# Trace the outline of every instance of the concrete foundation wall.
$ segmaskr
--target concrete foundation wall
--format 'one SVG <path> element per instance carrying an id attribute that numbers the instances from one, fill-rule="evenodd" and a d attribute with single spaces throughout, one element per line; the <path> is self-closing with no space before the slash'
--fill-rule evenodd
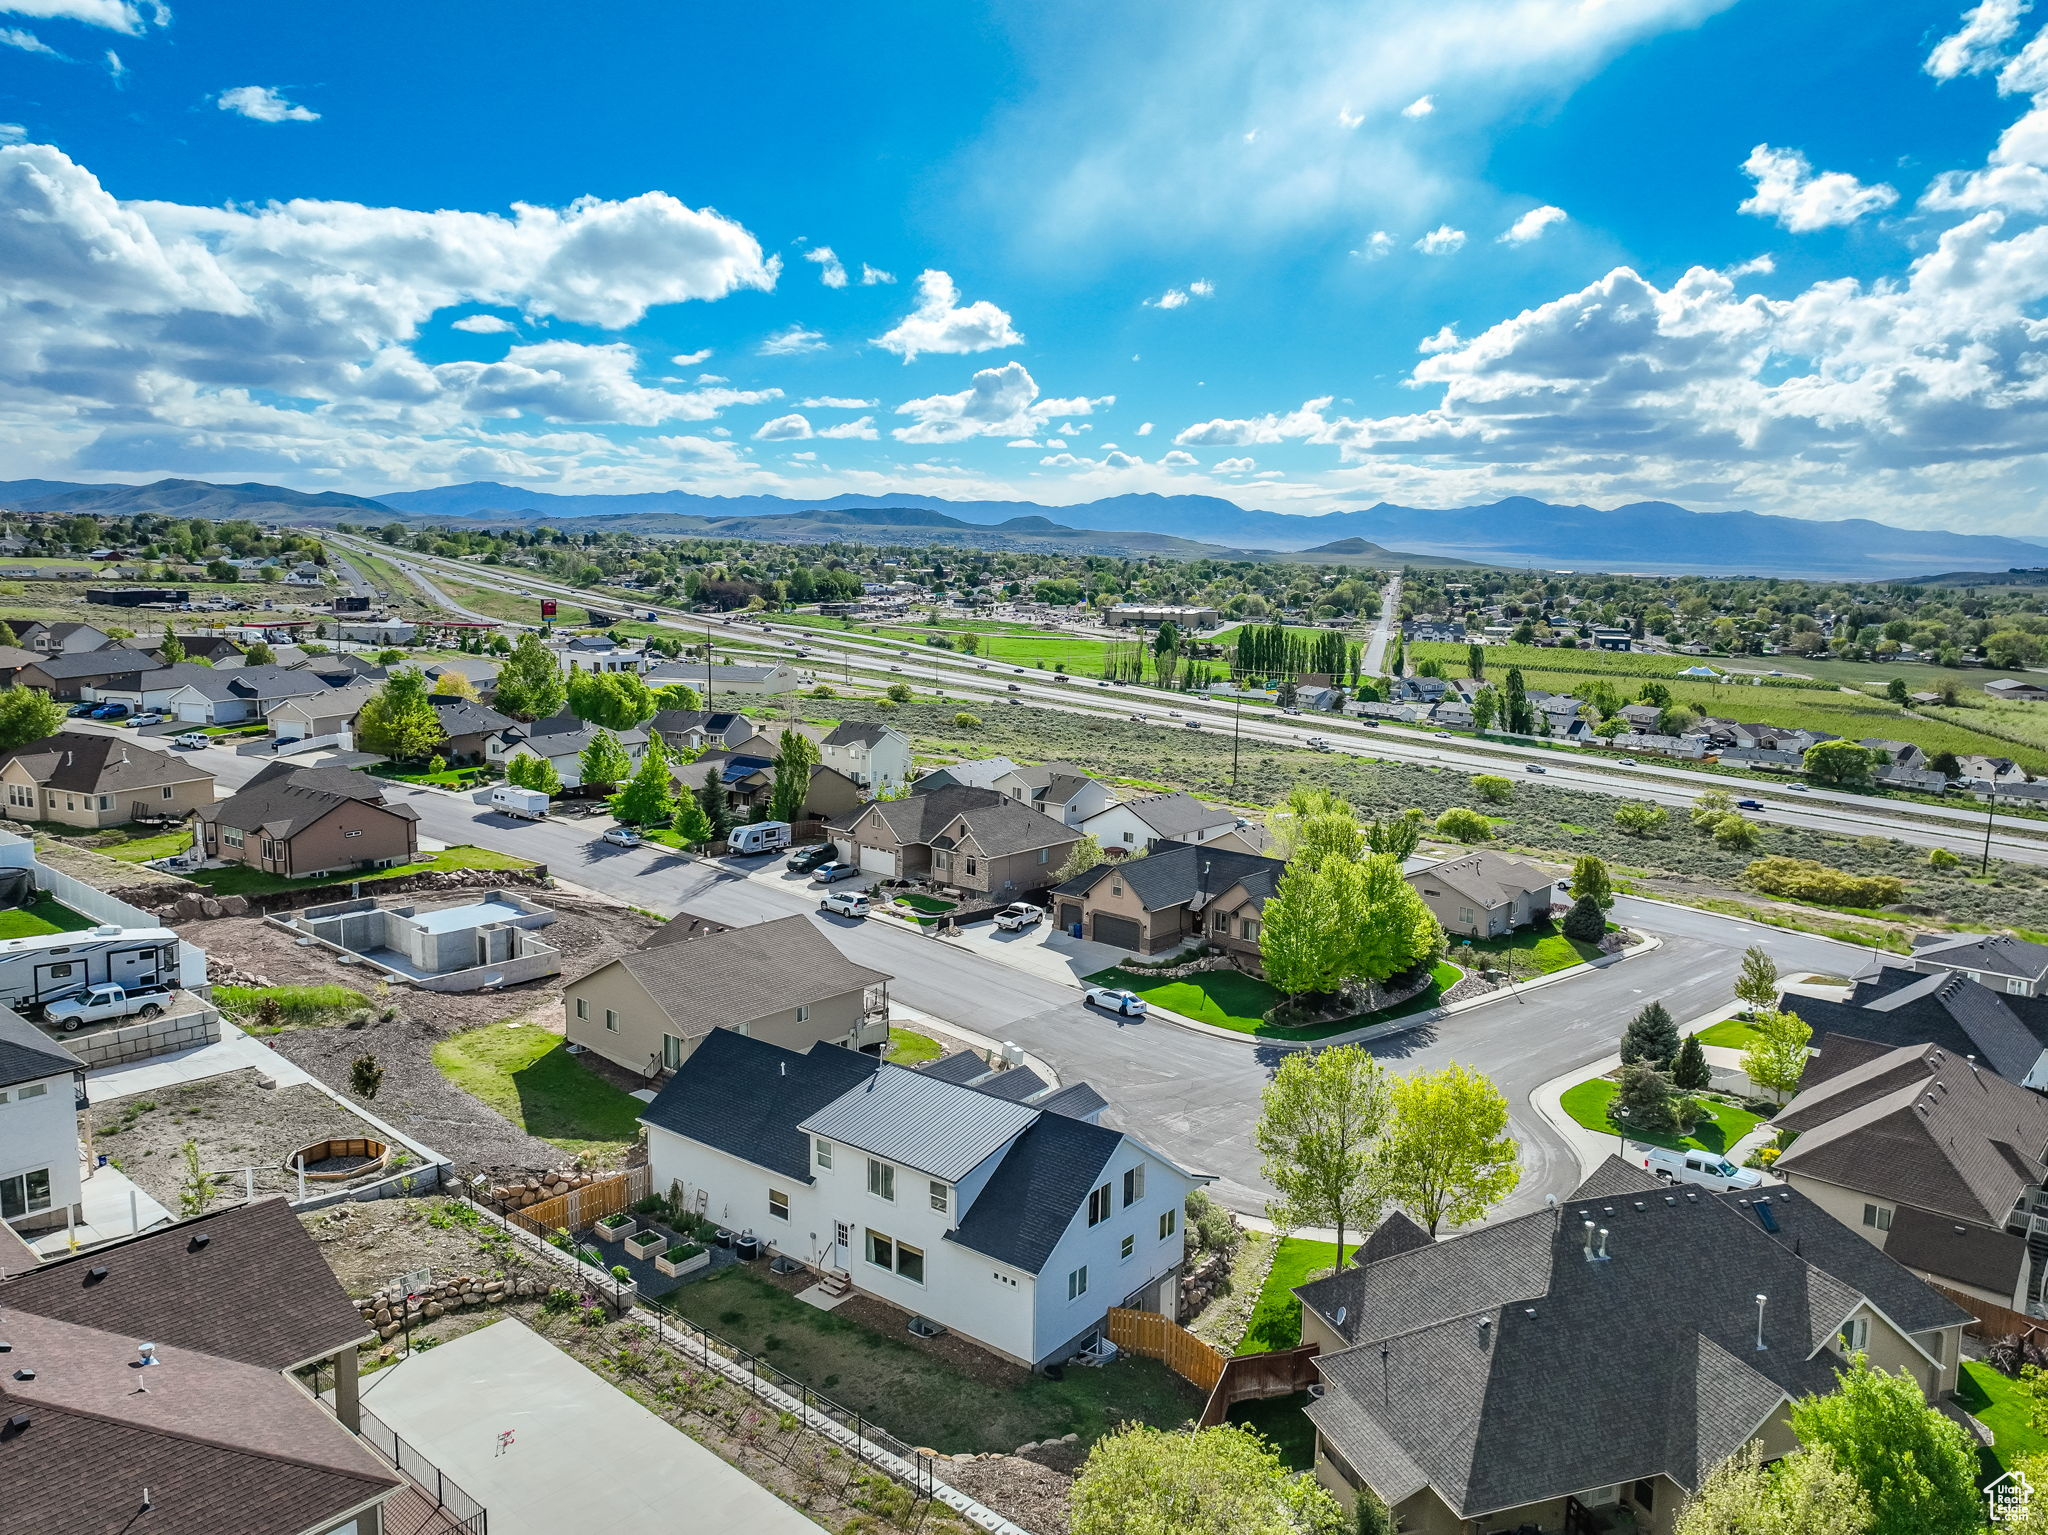
<path id="1" fill-rule="evenodd" d="M 84 1062 L 88 1070 L 136 1061 L 216 1042 L 220 1039 L 220 1015 L 213 1007 L 201 1007 L 115 1028 L 69 1035 L 60 1033 L 53 1035 Z"/>

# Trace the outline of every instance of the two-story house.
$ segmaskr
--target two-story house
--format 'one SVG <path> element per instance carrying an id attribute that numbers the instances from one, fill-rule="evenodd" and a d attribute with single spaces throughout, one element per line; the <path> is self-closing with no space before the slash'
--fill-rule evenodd
<path id="1" fill-rule="evenodd" d="M 1094 836 L 1104 852 L 1113 858 L 1136 852 L 1150 852 L 1166 844 L 1200 844 L 1214 841 L 1236 830 L 1239 818 L 1235 810 L 1206 803 L 1183 792 L 1147 795 L 1111 805 L 1077 823 L 1084 834 Z"/>
<path id="2" fill-rule="evenodd" d="M 725 1226 L 750 1232 L 825 1276 L 828 1286 L 855 1290 L 927 1320 L 1014 1362 L 1035 1368 L 1064 1361 L 1096 1342 L 1112 1305 L 1177 1314 L 1178 1276 L 1186 1258 L 1181 1206 L 1201 1178 L 1132 1137 L 1083 1117 L 1022 1101 L 822 1044 L 801 1053 L 719 1029 L 688 1059 L 643 1114 L 654 1187 L 682 1186 L 685 1199 Z"/>
<path id="3" fill-rule="evenodd" d="M 56 622 L 31 621 L 14 625 L 19 645 L 40 655 L 92 652 L 112 647 L 115 642 L 111 636 L 94 625 L 81 622 Z"/>
<path id="4" fill-rule="evenodd" d="M 91 828 L 117 825 L 147 817 L 181 816 L 213 801 L 215 776 L 192 759 L 148 748 L 132 736 L 65 730 L 0 755 L 0 815 L 20 821 L 46 821 Z"/>
<path id="5" fill-rule="evenodd" d="M 59 702 L 77 702 L 98 696 L 90 691 L 99 683 L 160 669 L 163 663 L 144 652 L 118 646 L 88 651 L 55 651 L 17 669 L 14 684 L 45 692 Z"/>
<path id="6" fill-rule="evenodd" d="M 913 793 L 897 800 L 878 800 L 828 821 L 828 830 L 842 860 L 868 872 L 908 879 L 927 879 L 935 884 L 1007 901 L 1050 885 L 1081 833 L 993 789 L 953 786 Z"/>
<path id="7" fill-rule="evenodd" d="M 678 1069 L 717 1030 L 730 1030 L 796 1050 L 823 1042 L 855 1051 L 879 1050 L 888 1041 L 888 975 L 848 961 L 806 915 L 798 914 L 762 923 L 704 933 L 688 926 L 663 928 L 638 950 L 614 959 L 565 986 L 563 997 L 566 1038 L 620 1066 L 652 1077 Z"/>
<path id="8" fill-rule="evenodd" d="M 411 806 L 385 802 L 383 781 L 350 769 L 300 766 L 288 760 L 269 763 L 232 796 L 199 808 L 195 849 L 208 861 L 244 865 L 290 879 L 347 870 L 387 867 L 408 862 L 418 853 L 417 812 Z"/>
<path id="9" fill-rule="evenodd" d="M 82 1218 L 82 1175 L 78 1138 L 79 1091 L 86 1070 L 79 1059 L 10 1009 L 0 1008 L 0 1221 L 24 1234 L 66 1225 L 69 1220 Z"/>
<path id="10" fill-rule="evenodd" d="M 1855 981 L 1846 999 L 1840 1001 L 1788 991 L 1778 1004 L 1810 1025 L 1815 1053 L 1803 1079 L 1807 1087 L 1885 1051 L 1909 1045 L 1934 1044 L 1960 1058 L 1973 1058 L 2008 1081 L 2039 1090 L 2048 1086 L 2048 998 L 1996 990 L 1963 974 L 1939 970 L 1926 974 L 1889 964 Z"/>
<path id="11" fill-rule="evenodd" d="M 1322 1391 L 1305 1409 L 1316 1431 L 1315 1475 L 1342 1500 L 1369 1485 L 1415 1535 L 1532 1530 L 1670 1532 L 1686 1499 L 1718 1465 L 1752 1442 L 1771 1460 L 1796 1447 L 1787 1410 L 1801 1396 L 1832 1392 L 1851 1352 L 1912 1376 L 1931 1403 L 1954 1389 L 1967 1313 L 1802 1194 L 1786 1187 L 1722 1195 L 1667 1185 L 1612 1156 L 1563 1202 L 1437 1243 L 1403 1214 L 1389 1216 L 1341 1271 L 1300 1287 L 1304 1342 L 1318 1345 Z"/>
<path id="12" fill-rule="evenodd" d="M 818 742 L 823 766 L 833 769 L 871 795 L 908 783 L 912 774 L 912 751 L 910 739 L 902 732 L 888 725 L 846 722 L 824 735 Z"/>
<path id="13" fill-rule="evenodd" d="M 2022 997 L 2048 997 L 2048 945 L 2000 934 L 1990 935 L 1964 934 L 1924 937 L 1916 941 L 1908 963 L 1922 974 L 1946 973 L 1962 975 L 1989 988 Z"/>

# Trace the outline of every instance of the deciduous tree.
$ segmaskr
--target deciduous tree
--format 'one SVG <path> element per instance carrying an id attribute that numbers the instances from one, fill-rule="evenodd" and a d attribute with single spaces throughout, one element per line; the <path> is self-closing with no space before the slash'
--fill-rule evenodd
<path id="1" fill-rule="evenodd" d="M 422 762 L 448 739 L 438 714 L 430 702 L 425 675 L 415 668 L 405 667 L 393 672 L 359 712 L 353 733 L 360 749 L 376 752 L 398 762 Z"/>
<path id="2" fill-rule="evenodd" d="M 1647 837 L 1661 831 L 1668 822 L 1668 813 L 1663 806 L 1649 801 L 1625 801 L 1614 810 L 1615 824 L 1624 834 L 1637 837 Z"/>
<path id="3" fill-rule="evenodd" d="M 1762 1463 L 1760 1446 L 1752 1442 L 1711 1472 L 1677 1518 L 1676 1535 L 1868 1535 L 1871 1507 L 1857 1479 L 1838 1464 L 1831 1449 L 1820 1445 L 1799 1449 L 1769 1467 Z"/>
<path id="4" fill-rule="evenodd" d="M 434 680 L 432 692 L 434 696 L 474 701 L 478 700 L 478 691 L 473 681 L 464 673 L 452 667 L 448 667 Z"/>
<path id="5" fill-rule="evenodd" d="M 786 729 L 781 733 L 776 760 L 776 776 L 769 803 L 769 817 L 774 820 L 791 821 L 798 819 L 809 795 L 812 770 L 820 764 L 819 748 L 809 737 L 793 729 Z"/>
<path id="6" fill-rule="evenodd" d="M 671 765 L 660 736 L 652 736 L 644 751 L 641 762 L 616 798 L 614 812 L 617 819 L 625 824 L 644 827 L 665 827 L 674 818 L 676 802 Z"/>
<path id="7" fill-rule="evenodd" d="M 611 731 L 600 729 L 579 757 L 579 777 L 583 785 L 608 791 L 627 779 L 634 771 L 630 756 Z"/>
<path id="8" fill-rule="evenodd" d="M 1437 833 L 1467 844 L 1491 840 L 1494 834 L 1492 823 L 1480 812 L 1464 807 L 1451 807 L 1440 813 L 1433 826 Z"/>
<path id="9" fill-rule="evenodd" d="M 1254 1431 L 1231 1423 L 1187 1433 L 1127 1423 L 1096 1442 L 1072 1487 L 1069 1522 L 1072 1535 L 1342 1535 L 1347 1520 L 1337 1501 L 1308 1474 L 1289 1472 L 1272 1445 Z"/>
<path id="10" fill-rule="evenodd" d="M 1761 944 L 1753 944 L 1745 949 L 1734 987 L 1735 996 L 1753 1010 L 1768 1008 L 1774 1004 L 1779 994 L 1778 969 L 1775 960 Z"/>
<path id="11" fill-rule="evenodd" d="M 1390 1089 L 1389 1117 L 1380 1142 L 1381 1187 L 1435 1236 L 1444 1220 L 1458 1226 L 1480 1219 L 1518 1186 L 1520 1176 L 1516 1143 L 1507 1135 L 1508 1101 L 1487 1077 L 1453 1062 L 1441 1070 L 1393 1079 Z"/>
<path id="12" fill-rule="evenodd" d="M 1871 1509 L 1864 1535 L 1980 1535 L 1984 1513 L 1978 1499 L 1976 1446 L 1962 1426 L 1927 1404 L 1919 1383 L 1904 1368 L 1895 1374 L 1873 1367 L 1858 1354 L 1832 1394 L 1804 1396 L 1790 1408 L 1790 1424 L 1804 1446 L 1829 1450 L 1834 1460 L 1860 1487 Z"/>
<path id="13" fill-rule="evenodd" d="M 1802 761 L 1805 772 L 1815 782 L 1834 787 L 1853 789 L 1868 787 L 1879 755 L 1853 741 L 1831 740 L 1816 743 L 1805 750 Z"/>
<path id="14" fill-rule="evenodd" d="M 1349 1045 L 1288 1054 L 1262 1092 L 1262 1112 L 1253 1132 L 1263 1175 L 1277 1195 L 1268 1205 L 1268 1215 L 1283 1229 L 1317 1226 L 1336 1228 L 1339 1266 L 1345 1261 L 1345 1232 L 1366 1230 L 1378 1220 L 1387 1195 L 1377 1182 L 1376 1144 L 1387 1121 L 1391 1097 L 1385 1072 L 1369 1053 Z"/>
<path id="15" fill-rule="evenodd" d="M 1372 853 L 1390 856 L 1403 863 L 1416 852 L 1425 821 L 1424 813 L 1418 808 L 1411 807 L 1398 815 L 1376 818 L 1364 823 L 1363 830 L 1366 846 Z"/>
<path id="16" fill-rule="evenodd" d="M 46 693 L 20 686 L 0 689 L 0 750 L 10 751 L 48 737 L 60 729 L 65 718 L 65 709 Z"/>
<path id="17" fill-rule="evenodd" d="M 555 656 L 531 631 L 518 636 L 510 655 L 502 661 L 494 696 L 494 708 L 522 721 L 551 717 L 561 712 L 566 701 L 566 688 Z"/>
<path id="18" fill-rule="evenodd" d="M 1757 1036 L 1755 1043 L 1742 1055 L 1742 1068 L 1752 1081 L 1782 1102 L 1797 1090 L 1807 1064 L 1812 1028 L 1795 1014 L 1772 1008 L 1764 1008 L 1756 1013 L 1751 1025 Z"/>
<path id="19" fill-rule="evenodd" d="M 1473 777 L 1472 785 L 1481 798 L 1490 804 L 1505 804 L 1512 800 L 1514 792 L 1514 782 L 1505 776 L 1481 774 Z"/>
<path id="20" fill-rule="evenodd" d="M 1585 853 L 1574 861 L 1569 890 L 1574 899 L 1589 897 L 1604 911 L 1613 905 L 1614 895 L 1610 874 L 1604 861 L 1595 855 Z"/>
<path id="21" fill-rule="evenodd" d="M 1054 878 L 1055 884 L 1076 878 L 1104 861 L 1104 854 L 1098 838 L 1092 834 L 1084 834 L 1073 846 Z"/>

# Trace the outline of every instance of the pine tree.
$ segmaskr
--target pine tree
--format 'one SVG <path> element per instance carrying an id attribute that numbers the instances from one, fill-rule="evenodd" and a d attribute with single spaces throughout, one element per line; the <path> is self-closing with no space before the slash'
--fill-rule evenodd
<path id="1" fill-rule="evenodd" d="M 1673 1089 L 1668 1078 L 1648 1060 L 1639 1060 L 1622 1065 L 1610 1117 L 1623 1129 L 1649 1135 L 1669 1133 L 1677 1127 L 1677 1115 Z"/>
<path id="2" fill-rule="evenodd" d="M 1678 1089 L 1688 1092 L 1702 1091 L 1711 1085 L 1711 1073 L 1701 1044 L 1697 1035 L 1686 1035 L 1672 1067 L 1672 1081 Z"/>
<path id="3" fill-rule="evenodd" d="M 711 824 L 696 796 L 692 793 L 684 792 L 676 796 L 670 828 L 686 846 L 697 847 L 710 842 L 713 836 Z"/>
<path id="4" fill-rule="evenodd" d="M 1627 1026 L 1621 1039 L 1620 1054 L 1624 1064 L 1645 1062 L 1661 1071 L 1669 1070 L 1680 1048 L 1678 1030 L 1668 1011 L 1661 1002 L 1653 1001 L 1643 1008 Z"/>
<path id="5" fill-rule="evenodd" d="M 1581 943 L 1598 943 L 1605 934 L 1605 917 L 1596 900 L 1588 894 L 1576 899 L 1560 925 L 1565 937 Z"/>

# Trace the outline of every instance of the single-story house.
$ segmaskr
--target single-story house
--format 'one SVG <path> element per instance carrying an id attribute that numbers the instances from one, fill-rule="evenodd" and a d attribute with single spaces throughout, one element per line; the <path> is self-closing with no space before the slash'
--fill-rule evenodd
<path id="1" fill-rule="evenodd" d="M 1199 844 L 1209 842 L 1235 829 L 1239 818 L 1235 810 L 1206 803 L 1183 792 L 1146 795 L 1111 806 L 1079 823 L 1082 833 L 1095 837 L 1104 851 L 1114 857 L 1134 852 L 1149 851 L 1169 843 Z"/>
<path id="2" fill-rule="evenodd" d="M 778 774 L 773 756 L 750 750 L 740 752 L 708 751 L 693 762 L 676 768 L 675 779 L 687 789 L 701 786 L 710 772 L 717 771 L 731 807 L 749 810 L 769 804 Z M 866 802 L 868 795 L 842 773 L 821 763 L 811 767 L 809 786 L 799 811 L 802 816 L 822 819 L 850 812 Z"/>
<path id="3" fill-rule="evenodd" d="M 605 674 L 619 672 L 645 673 L 662 658 L 640 645 L 618 643 L 605 633 L 578 635 L 560 643 L 555 647 L 562 670 Z"/>
<path id="4" fill-rule="evenodd" d="M 567 712 L 526 723 L 515 722 L 487 740 L 486 760 L 503 766 L 520 754 L 543 758 L 551 763 L 564 788 L 581 786 L 581 754 L 595 741 L 601 729 Z M 631 764 L 636 768 L 650 738 L 645 726 L 612 733 L 626 753 Z"/>
<path id="5" fill-rule="evenodd" d="M 1891 765 L 1908 769 L 1918 769 L 1926 764 L 1926 754 L 1917 744 L 1885 738 L 1862 738 L 1858 744 L 1888 760 Z"/>
<path id="6" fill-rule="evenodd" d="M 517 725 L 517 721 L 475 701 L 443 696 L 433 696 L 430 700 L 438 715 L 447 738 L 439 753 L 451 761 L 484 761 L 491 740 Z"/>
<path id="7" fill-rule="evenodd" d="M 1983 684 L 1983 691 L 1992 698 L 2009 701 L 2030 702 L 2048 701 L 2048 686 L 2021 679 L 2005 679 L 2001 678 Z"/>
<path id="8" fill-rule="evenodd" d="M 408 805 L 386 803 L 382 781 L 349 769 L 299 766 L 287 760 L 269 763 L 232 796 L 199 808 L 197 850 L 209 861 L 244 865 L 290 879 L 359 868 L 383 868 L 410 862 L 418 853 L 417 812 Z"/>
<path id="9" fill-rule="evenodd" d="M 763 665 L 715 664 L 709 667 L 684 661 L 666 661 L 646 671 L 645 681 L 652 689 L 677 682 L 694 688 L 708 705 L 717 693 L 755 696 L 778 695 L 794 691 L 802 680 L 791 666 L 778 662 Z"/>
<path id="10" fill-rule="evenodd" d="M 1109 1307 L 1124 1306 L 1178 1316 L 1179 1276 L 1185 1263 L 1184 1200 L 1203 1179 L 1133 1137 L 1085 1118 L 948 1079 L 953 1073 L 914 1070 L 824 1044 L 799 1053 L 719 1027 L 688 1058 L 643 1114 L 653 1186 L 681 1185 L 685 1197 L 723 1225 L 748 1232 L 839 1284 L 910 1313 L 1017 1364 L 1040 1368 L 1066 1361 L 1100 1341 Z"/>
<path id="11" fill-rule="evenodd" d="M 196 668 L 193 676 L 168 696 L 167 710 L 180 722 L 215 725 L 267 720 L 271 709 L 289 699 L 315 697 L 330 690 L 328 684 L 310 671 L 281 666 L 243 666 L 232 668 Z"/>
<path id="12" fill-rule="evenodd" d="M 1500 936 L 1549 916 L 1556 901 L 1556 877 L 1543 869 L 1491 852 L 1481 851 L 1434 863 L 1406 877 L 1449 935 L 1476 937 Z"/>
<path id="13" fill-rule="evenodd" d="M 796 1051 L 821 1043 L 856 1051 L 881 1049 L 889 1037 L 888 975 L 853 963 L 803 914 L 671 940 L 658 933 L 638 950 L 610 961 L 567 985 L 563 994 L 566 1038 L 625 1068 L 652 1077 L 675 1070 L 716 1031 L 728 1030 Z"/>
<path id="14" fill-rule="evenodd" d="M 1973 785 L 1994 784 L 2002 786 L 2027 782 L 2028 774 L 2012 759 L 1981 754 L 1958 756 L 1957 779 Z"/>
<path id="15" fill-rule="evenodd" d="M 85 701 L 94 685 L 122 676 L 160 670 L 163 663 L 144 652 L 117 646 L 88 651 L 62 651 L 50 653 L 18 669 L 14 683 L 48 693 L 59 702 Z"/>
<path id="16" fill-rule="evenodd" d="M 1067 826 L 992 789 L 956 786 L 871 803 L 827 823 L 841 858 L 867 872 L 909 879 L 928 879 L 935 884 L 1007 901 L 1048 886 L 1081 835 Z"/>
<path id="17" fill-rule="evenodd" d="M 1157 954 L 1206 941 L 1223 950 L 1257 960 L 1263 908 L 1286 868 L 1282 860 L 1210 846 L 1171 844 L 1158 847 L 1147 857 L 1106 862 L 1059 885 L 1053 890 L 1053 918 L 1064 931 L 1140 954 Z"/>
<path id="18" fill-rule="evenodd" d="M 267 718 L 279 743 L 333 736 L 352 731 L 359 712 L 379 691 L 379 685 L 365 681 L 339 687 L 325 688 L 319 693 L 285 699 L 270 708 Z"/>
<path id="19" fill-rule="evenodd" d="M 688 750 L 738 750 L 758 735 L 756 723 L 742 712 L 671 709 L 659 711 L 645 727 L 659 735 L 668 747 Z"/>
<path id="20" fill-rule="evenodd" d="M 214 801 L 215 775 L 197 763 L 177 754 L 148 748 L 131 735 L 67 730 L 0 755 L 0 811 L 9 820 L 55 822 L 85 828 L 116 826 L 144 817 L 182 816 Z"/>

